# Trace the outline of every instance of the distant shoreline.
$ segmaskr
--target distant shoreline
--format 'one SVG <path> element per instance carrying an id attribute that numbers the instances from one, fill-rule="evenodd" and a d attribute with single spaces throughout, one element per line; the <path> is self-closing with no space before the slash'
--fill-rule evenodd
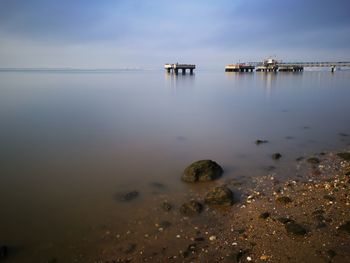
<path id="1" fill-rule="evenodd" d="M 130 71 L 148 71 L 152 69 L 131 68 L 81 68 L 0 68 L 0 72 L 109 72 Z"/>

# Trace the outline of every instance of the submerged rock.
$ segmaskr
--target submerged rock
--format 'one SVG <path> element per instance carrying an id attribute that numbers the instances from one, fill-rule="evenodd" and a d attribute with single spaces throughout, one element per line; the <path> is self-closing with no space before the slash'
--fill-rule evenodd
<path id="1" fill-rule="evenodd" d="M 261 140 L 259 139 L 255 141 L 255 144 L 258 145 L 268 143 L 268 140 Z"/>
<path id="2" fill-rule="evenodd" d="M 350 152 L 345 152 L 341 153 L 337 153 L 338 156 L 345 160 L 350 161 Z"/>
<path id="3" fill-rule="evenodd" d="M 203 209 L 203 205 L 200 203 L 194 200 L 192 200 L 190 201 L 185 203 L 180 207 L 180 211 L 183 215 L 187 215 L 189 216 L 199 214 L 201 213 Z"/>
<path id="4" fill-rule="evenodd" d="M 213 205 L 232 205 L 233 203 L 233 193 L 229 188 L 225 186 L 220 186 L 222 187 L 217 187 L 208 192 L 205 198 L 205 203 Z"/>
<path id="5" fill-rule="evenodd" d="M 119 200 L 126 202 L 131 201 L 135 199 L 139 196 L 139 192 L 137 191 L 132 191 L 122 194 L 118 194 L 117 196 Z"/>
<path id="6" fill-rule="evenodd" d="M 272 155 L 272 159 L 277 160 L 281 158 L 283 156 L 279 153 L 275 153 L 273 154 Z"/>
<path id="7" fill-rule="evenodd" d="M 287 232 L 295 235 L 305 235 L 307 234 L 307 230 L 301 225 L 297 223 L 293 222 L 291 222 L 286 224 L 285 223 L 285 228 Z"/>
<path id="8" fill-rule="evenodd" d="M 312 158 L 308 158 L 307 161 L 308 163 L 313 164 L 319 164 L 320 162 L 320 160 L 319 159 L 315 157 L 310 157 Z"/>
<path id="9" fill-rule="evenodd" d="M 218 178 L 222 175 L 223 171 L 222 167 L 215 162 L 211 160 L 201 160 L 193 163 L 186 168 L 182 177 L 182 180 L 186 182 L 191 182 L 191 183 L 199 181 L 210 181 L 214 180 Z"/>

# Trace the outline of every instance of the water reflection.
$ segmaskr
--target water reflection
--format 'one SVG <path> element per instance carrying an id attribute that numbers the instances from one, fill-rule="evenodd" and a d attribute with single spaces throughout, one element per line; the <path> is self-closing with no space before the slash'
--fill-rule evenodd
<path id="1" fill-rule="evenodd" d="M 195 85 L 195 74 L 185 74 L 187 75 L 179 74 L 178 75 L 174 74 L 165 72 L 165 86 L 175 92 L 175 94 L 176 94 L 181 91 L 188 91 L 189 89 L 193 89 Z"/>
<path id="2" fill-rule="evenodd" d="M 261 72 L 257 73 L 258 78 L 261 82 L 264 87 L 265 94 L 268 96 L 271 96 L 272 92 L 275 88 L 277 83 L 277 74 L 279 73 L 273 72 Z"/>

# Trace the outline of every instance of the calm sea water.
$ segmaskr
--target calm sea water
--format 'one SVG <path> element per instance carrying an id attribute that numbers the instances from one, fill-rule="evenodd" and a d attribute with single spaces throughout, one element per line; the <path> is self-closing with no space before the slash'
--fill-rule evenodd
<path id="1" fill-rule="evenodd" d="M 224 178 L 249 178 L 266 174 L 268 166 L 276 166 L 275 172 L 281 179 L 295 176 L 295 159 L 300 156 L 308 156 L 324 151 L 343 148 L 350 143 L 350 116 L 350 71 L 286 73 L 233 73 L 197 71 L 195 75 L 168 75 L 161 71 L 115 72 L 0 72 L 0 209 L 0 244 L 6 244 L 11 248 L 9 262 L 46 262 L 51 258 L 58 257 L 67 263 L 79 253 L 93 254 L 95 246 L 99 241 L 96 229 L 102 229 L 106 226 L 115 231 L 122 230 L 140 209 L 147 211 L 155 192 L 154 182 L 164 184 L 168 195 L 181 198 L 181 194 L 188 186 L 180 181 L 182 170 L 192 161 L 210 158 L 221 164 L 225 171 Z M 140 198 L 133 209 L 115 200 L 114 194 L 132 190 L 140 191 Z M 273 152 L 279 152 L 284 156 L 277 162 L 270 159 Z M 258 146 L 254 143 L 256 139 L 266 139 L 269 143 Z"/>

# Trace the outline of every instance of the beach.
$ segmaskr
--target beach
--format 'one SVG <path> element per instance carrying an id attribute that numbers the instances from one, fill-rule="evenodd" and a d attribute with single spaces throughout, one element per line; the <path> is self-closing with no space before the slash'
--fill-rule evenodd
<path id="1" fill-rule="evenodd" d="M 349 190 L 350 184 L 350 157 L 348 152 L 343 159 L 334 152 L 317 154 L 309 159 L 297 160 L 295 164 L 298 168 L 298 172 L 295 177 L 284 181 L 278 180 L 273 172 L 253 180 L 252 187 L 246 187 L 244 183 L 237 180 L 229 180 L 223 184 L 227 186 L 235 193 L 235 203 L 231 206 L 205 206 L 203 211 L 184 217 L 179 208 L 182 204 L 170 202 L 171 206 L 170 210 L 165 210 L 161 203 L 172 199 L 171 195 L 158 198 L 155 205 L 143 219 L 130 223 L 125 233 L 118 233 L 108 232 L 104 233 L 102 239 L 114 242 L 112 246 L 101 246 L 101 262 L 348 262 L 350 258 L 349 248 L 350 226 L 349 206 L 350 202 Z M 193 191 L 188 197 L 203 203 L 204 196 Z"/>

